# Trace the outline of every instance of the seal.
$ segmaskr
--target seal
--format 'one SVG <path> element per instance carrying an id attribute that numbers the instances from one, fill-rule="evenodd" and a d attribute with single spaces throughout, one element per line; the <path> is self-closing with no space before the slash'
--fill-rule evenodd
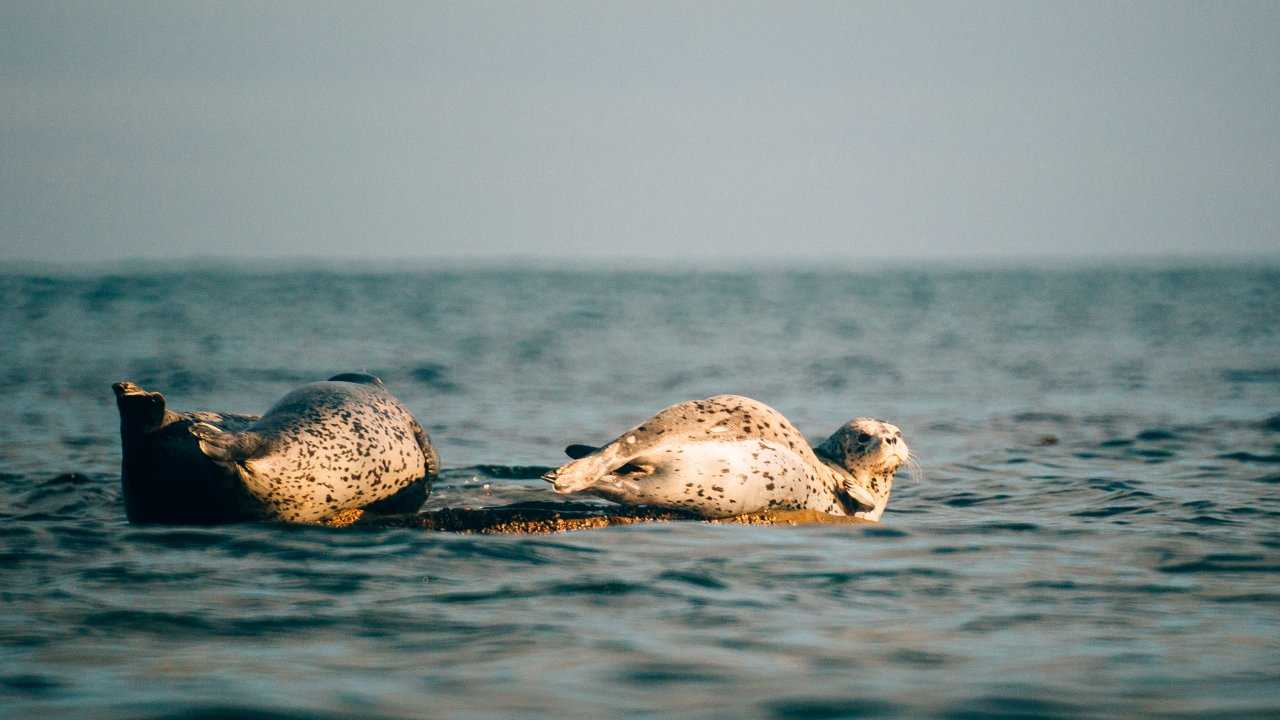
<path id="1" fill-rule="evenodd" d="M 570 445 L 565 451 L 574 460 L 542 476 L 560 493 L 587 493 L 620 503 L 686 511 L 711 519 L 774 510 L 814 510 L 837 516 L 850 516 L 878 522 L 888 502 L 895 471 L 910 460 L 910 452 L 899 427 L 875 419 L 859 417 L 841 426 L 824 442 L 814 449 L 783 415 L 763 403 L 743 396 L 724 395 L 672 405 L 600 448 L 582 445 Z"/>
<path id="2" fill-rule="evenodd" d="M 127 517 L 132 522 L 207 524 L 269 519 L 312 523 L 355 507 L 373 512 L 412 512 L 421 506 L 439 469 L 439 458 L 426 432 L 409 411 L 373 375 L 349 373 L 298 388 L 281 399 L 262 416 L 212 412 L 177 412 L 167 409 L 164 397 L 126 381 L 113 385 L 120 411 L 123 459 L 122 481 Z"/>
<path id="3" fill-rule="evenodd" d="M 251 426 L 239 431 L 228 431 L 208 423 L 194 423 L 188 430 L 199 439 L 199 451 L 217 464 L 235 471 L 251 494 L 268 508 L 271 517 L 290 522 L 317 522 L 339 511 L 362 507 L 390 497 L 418 482 L 423 486 L 422 501 L 439 470 L 439 460 L 427 434 L 410 412 L 372 374 L 346 373 L 296 389 L 282 398 Z"/>

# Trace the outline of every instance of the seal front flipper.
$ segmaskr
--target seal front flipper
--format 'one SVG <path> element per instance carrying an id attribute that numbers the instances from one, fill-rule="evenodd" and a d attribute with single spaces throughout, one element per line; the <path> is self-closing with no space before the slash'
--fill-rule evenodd
<path id="1" fill-rule="evenodd" d="M 423 454 L 424 459 L 425 479 L 430 483 L 438 476 L 440 468 L 439 454 L 435 449 L 427 432 L 414 418 L 410 423 L 417 443 Z"/>
<path id="2" fill-rule="evenodd" d="M 847 469 L 842 466 L 833 451 L 824 444 L 813 448 L 814 455 L 827 465 L 828 472 L 834 471 L 836 479 L 836 488 L 842 494 L 846 509 L 850 512 L 873 510 L 877 504 L 877 498 L 873 492 Z"/>
<path id="3" fill-rule="evenodd" d="M 852 508 L 852 510 L 858 510 L 869 511 L 875 509 L 877 504 L 877 500 L 870 490 L 851 478 L 841 481 L 841 489 L 847 497 L 860 507 Z"/>
<path id="4" fill-rule="evenodd" d="M 199 440 L 200 451 L 211 460 L 226 466 L 240 465 L 260 452 L 263 446 L 263 437 L 257 433 L 249 431 L 241 432 L 227 432 L 208 423 L 201 422 L 191 425 L 187 430 Z"/>
<path id="5" fill-rule="evenodd" d="M 220 429 L 225 432 L 239 432 L 248 429 L 261 418 L 257 415 L 251 415 L 210 411 L 192 411 L 184 414 L 194 423 L 205 423 Z"/>

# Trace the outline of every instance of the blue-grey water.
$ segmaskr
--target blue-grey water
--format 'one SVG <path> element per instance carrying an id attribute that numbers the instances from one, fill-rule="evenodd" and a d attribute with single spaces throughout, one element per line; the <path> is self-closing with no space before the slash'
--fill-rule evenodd
<path id="1" fill-rule="evenodd" d="M 698 717 L 1277 716 L 1280 706 L 1280 268 L 1266 264 L 1186 268 L 770 272 L 202 270 L 193 266 L 132 273 L 8 271 L 0 275 L 0 600 L 0 714 L 12 717 L 385 717 L 694 716 Z M 446 469 L 428 508 L 553 498 L 525 467 L 558 465 L 565 443 L 603 441 L 674 401 L 732 392 L 769 402 L 815 439 L 855 416 L 874 415 L 902 426 L 927 475 L 899 478 L 881 527 L 735 527 L 676 522 L 537 537 L 453 535 L 403 529 L 333 529 L 254 524 L 201 528 L 128 525 L 120 496 L 118 423 L 110 383 L 126 377 L 167 395 L 173 408 L 260 412 L 291 387 L 352 369 L 377 372 L 432 433 Z"/>

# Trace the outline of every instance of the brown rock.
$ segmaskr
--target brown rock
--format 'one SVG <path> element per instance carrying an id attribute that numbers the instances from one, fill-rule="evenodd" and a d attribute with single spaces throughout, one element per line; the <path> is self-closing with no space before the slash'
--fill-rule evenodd
<path id="1" fill-rule="evenodd" d="M 813 510 L 792 510 L 770 511 L 710 520 L 664 510 L 636 507 L 630 508 L 574 503 L 529 502 L 488 508 L 444 508 L 414 515 L 379 516 L 344 513 L 325 523 L 336 528 L 354 525 L 384 527 L 409 527 L 435 531 L 486 534 L 546 534 L 643 523 L 682 521 L 715 524 L 776 525 L 847 524 L 878 524 L 865 519 L 843 516 L 835 516 Z"/>

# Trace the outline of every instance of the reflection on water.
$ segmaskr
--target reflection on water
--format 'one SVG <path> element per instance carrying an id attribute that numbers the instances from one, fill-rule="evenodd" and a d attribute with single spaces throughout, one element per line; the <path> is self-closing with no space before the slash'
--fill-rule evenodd
<path id="1" fill-rule="evenodd" d="M 0 700 L 18 716 L 484 717 L 672 713 L 723 717 L 1199 715 L 1213 711 L 1272 714 L 1280 709 L 1280 494 L 1280 273 L 1264 267 L 1193 271 L 790 273 L 455 272 L 410 274 L 171 272 L 129 276 L 0 276 L 0 330 L 10 339 L 0 371 L 0 553 L 5 611 L 0 617 Z M 109 383 L 126 377 L 167 394 L 173 407 L 259 412 L 293 386 L 347 369 L 377 372 L 430 429 L 447 469 L 429 507 L 470 506 L 551 498 L 535 470 L 558 464 L 563 444 L 604 440 L 674 401 L 732 391 L 770 402 L 816 439 L 855 415 L 877 415 L 901 426 L 928 471 L 919 483 L 900 477 L 882 527 L 724 527 L 682 522 L 543 537 L 460 536 L 413 531 L 244 525 L 212 528 L 134 527 L 125 524 L 118 486 L 118 428 Z"/>

